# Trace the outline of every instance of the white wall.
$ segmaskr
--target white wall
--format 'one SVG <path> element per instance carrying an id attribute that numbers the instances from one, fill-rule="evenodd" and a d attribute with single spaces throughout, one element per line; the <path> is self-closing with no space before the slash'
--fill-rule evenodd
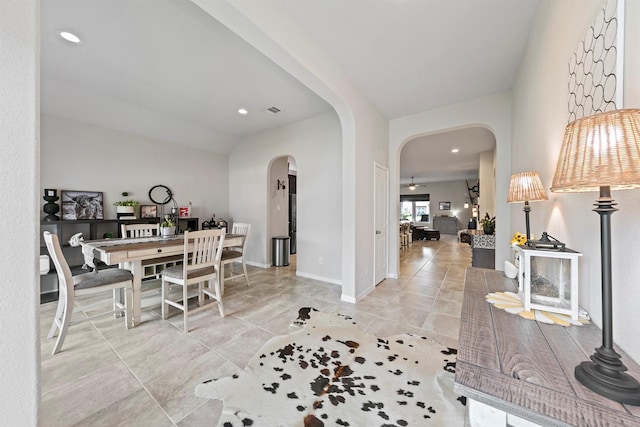
<path id="1" fill-rule="evenodd" d="M 503 219 L 496 231 L 497 242 L 510 240 L 511 219 L 506 201 L 511 171 L 511 100 L 510 93 L 499 94 L 392 120 L 390 123 L 389 144 L 390 186 L 390 229 L 395 229 L 399 216 L 399 173 L 401 149 L 407 142 L 415 137 L 468 127 L 482 126 L 492 131 L 496 137 L 495 186 L 496 216 Z M 389 264 L 389 273 L 392 277 L 397 276 L 399 268 L 399 246 L 397 233 L 390 233 L 389 240 L 390 255 Z M 496 265 L 499 269 L 510 256 L 508 244 L 496 246 Z M 482 203 L 482 193 L 480 197 Z"/>
<path id="2" fill-rule="evenodd" d="M 342 139 L 342 160 L 340 172 L 342 176 L 342 284 L 342 299 L 354 303 L 373 289 L 374 249 L 375 228 L 373 223 L 374 161 L 384 165 L 388 164 L 387 146 L 388 122 L 368 101 L 335 63 L 294 23 L 287 19 L 286 5 L 252 1 L 191 0 L 252 45 L 328 102 L 336 111 L 340 120 Z M 279 8 L 285 8 L 284 13 L 279 13 Z"/>
<path id="3" fill-rule="evenodd" d="M 125 191 L 130 194 L 125 198 L 138 200 L 143 204 L 152 204 L 148 197 L 149 188 L 160 183 L 170 188 L 178 205 L 186 206 L 190 200 L 193 206 L 192 216 L 199 218 L 200 222 L 210 219 L 214 212 L 218 218 L 229 219 L 228 200 L 228 160 L 227 156 L 101 127 L 48 115 L 42 116 L 41 170 L 41 188 L 55 188 L 61 190 L 103 191 L 105 218 L 116 219 L 114 202 L 125 199 L 120 194 Z"/>
<path id="4" fill-rule="evenodd" d="M 568 60 L 604 3 L 600 0 L 541 0 L 517 82 L 514 87 L 512 167 L 514 172 L 537 170 L 545 187 L 550 188 L 568 116 L 567 108 L 568 90 Z M 598 193 L 548 193 L 549 201 L 532 204 L 531 217 L 531 231 L 537 235 L 544 231 L 564 242 L 571 248 L 584 254 L 579 262 L 580 288 L 580 305 L 589 311 L 596 324 L 601 325 L 599 216 L 591 210 Z M 634 326 L 640 324 L 638 281 L 640 275 L 640 252 L 637 213 L 640 209 L 640 190 L 613 192 L 620 210 L 611 217 L 612 230 L 613 318 L 614 341 L 636 360 L 640 362 L 640 338 Z M 625 107 L 639 108 L 637 66 L 640 56 L 637 28 L 634 37 L 625 40 L 625 60 L 632 68 L 625 73 L 633 81 L 625 86 Z M 511 210 L 514 226 L 511 232 L 522 231 L 522 205 L 512 205 Z M 637 27 L 639 16 L 637 2 L 627 1 L 633 15 L 627 15 L 627 28 Z M 629 71 L 636 71 L 630 77 Z"/>
<path id="5" fill-rule="evenodd" d="M 496 216 L 496 204 L 495 155 L 494 151 L 481 153 L 480 158 L 479 173 L 480 191 L 478 216 L 481 220 L 488 212 L 490 217 Z M 500 226 L 501 219 L 496 218 L 496 228 Z"/>
<path id="6" fill-rule="evenodd" d="M 0 216 L 4 219 L 0 224 L 0 278 L 3 306 L 0 312 L 0 376 L 2 385 L 0 389 L 0 424 L 10 426 L 35 426 L 38 422 L 39 386 L 40 370 L 39 285 L 37 257 L 39 253 L 38 239 L 39 205 L 39 89 L 39 6 L 37 0 L 3 2 L 0 17 L 0 50 L 2 57 L 0 66 L 0 190 L 4 202 L 0 204 Z"/>
<path id="7" fill-rule="evenodd" d="M 335 113 L 328 113 L 307 120 L 249 137 L 239 143 L 229 155 L 230 210 L 234 220 L 252 223 L 251 234 L 247 244 L 247 260 L 250 264 L 268 266 L 271 262 L 271 238 L 275 235 L 287 235 L 287 230 L 275 230 L 273 235 L 267 227 L 269 206 L 279 200 L 286 202 L 286 197 L 282 198 L 282 191 L 275 192 L 276 174 L 269 175 L 272 161 L 282 156 L 291 156 L 296 160 L 297 179 L 297 274 L 341 284 L 341 274 L 343 249 L 341 245 L 342 239 L 342 147 L 340 123 Z M 280 178 L 286 177 L 286 164 Z"/>

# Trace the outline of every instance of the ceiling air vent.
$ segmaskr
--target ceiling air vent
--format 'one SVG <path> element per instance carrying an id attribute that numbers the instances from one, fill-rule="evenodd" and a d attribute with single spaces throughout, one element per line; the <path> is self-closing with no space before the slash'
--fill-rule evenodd
<path id="1" fill-rule="evenodd" d="M 282 111 L 278 108 L 274 106 L 271 107 L 267 108 L 265 111 L 269 112 L 273 114 L 276 114 Z"/>

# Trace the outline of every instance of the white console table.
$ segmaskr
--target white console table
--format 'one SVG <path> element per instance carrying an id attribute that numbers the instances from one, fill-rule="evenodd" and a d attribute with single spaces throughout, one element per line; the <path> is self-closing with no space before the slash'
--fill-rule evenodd
<path id="1" fill-rule="evenodd" d="M 574 376 L 574 367 L 588 358 L 595 348 L 602 344 L 601 331 L 594 325 L 564 327 L 545 324 L 525 319 L 497 308 L 484 299 L 488 292 L 517 291 L 515 281 L 506 277 L 503 272 L 469 267 L 466 272 L 465 286 L 460 328 L 454 391 L 468 398 L 469 422 L 472 427 L 527 426 L 599 426 L 603 427 L 640 426 L 640 407 L 621 404 L 601 396 L 584 387 Z M 621 354 L 630 375 L 640 379 L 640 366 L 616 346 L 616 351 Z"/>

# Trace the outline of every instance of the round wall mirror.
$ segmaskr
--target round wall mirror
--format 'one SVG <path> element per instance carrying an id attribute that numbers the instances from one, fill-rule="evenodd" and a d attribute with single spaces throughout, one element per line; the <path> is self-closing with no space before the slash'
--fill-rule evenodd
<path id="1" fill-rule="evenodd" d="M 172 200 L 173 196 L 171 190 L 167 187 L 163 185 L 154 185 L 149 191 L 149 199 L 154 203 L 160 205 L 164 205 L 168 203 Z"/>

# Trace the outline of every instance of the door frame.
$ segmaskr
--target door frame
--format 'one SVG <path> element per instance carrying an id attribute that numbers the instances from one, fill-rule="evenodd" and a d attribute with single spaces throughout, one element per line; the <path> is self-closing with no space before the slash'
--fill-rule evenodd
<path id="1" fill-rule="evenodd" d="M 378 284 L 389 277 L 389 169 L 384 165 L 374 160 L 373 174 L 374 184 L 374 216 L 373 229 L 374 237 L 373 254 L 374 266 L 373 264 L 372 284 L 374 288 Z M 379 281 L 377 275 L 378 267 L 377 262 L 378 258 L 377 254 L 378 246 L 376 241 L 377 225 L 378 221 L 377 220 L 377 205 L 378 201 L 377 198 L 379 193 L 377 177 L 377 173 L 378 169 L 384 173 L 384 185 L 383 192 L 384 196 L 383 210 L 385 217 L 383 222 L 383 232 L 386 237 L 385 243 L 381 249 L 384 251 L 385 267 L 384 276 Z"/>

